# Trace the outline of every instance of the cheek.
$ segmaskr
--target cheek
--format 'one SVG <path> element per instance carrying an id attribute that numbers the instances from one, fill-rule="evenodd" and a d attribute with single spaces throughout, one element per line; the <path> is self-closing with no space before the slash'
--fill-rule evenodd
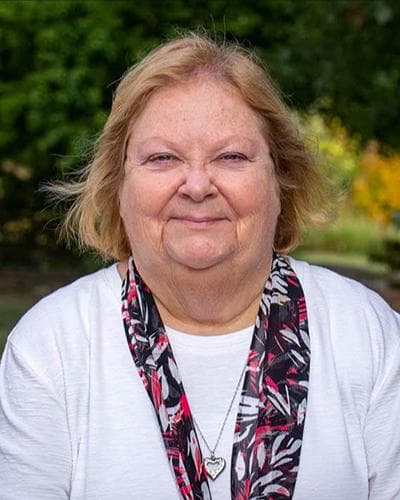
<path id="1" fill-rule="evenodd" d="M 277 219 L 281 211 L 280 189 L 277 180 L 274 178 L 273 184 L 269 187 L 267 208 L 269 206 L 271 210 L 271 214 Z"/>
<path id="2" fill-rule="evenodd" d="M 124 182 L 124 183 L 120 191 L 120 215 L 123 221 L 128 237 L 132 243 L 133 236 L 141 233 L 144 225 L 144 221 L 147 208 L 146 205 L 146 197 L 142 195 L 140 190 L 137 189 L 137 185 L 130 182 Z"/>
<path id="3" fill-rule="evenodd" d="M 280 211 L 280 202 L 279 189 L 275 178 L 265 173 L 260 174 L 243 180 L 236 190 L 231 193 L 233 202 L 239 215 L 243 216 L 252 215 L 270 219 L 278 216 Z"/>
<path id="4" fill-rule="evenodd" d="M 134 194 L 131 189 L 129 185 L 125 182 L 121 186 L 119 194 L 120 210 L 120 215 L 125 224 L 129 223 L 133 211 L 132 202 L 134 198 Z"/>
<path id="5" fill-rule="evenodd" d="M 159 240 L 157 228 L 151 221 L 151 218 L 148 213 L 149 207 L 148 199 L 144 193 L 139 189 L 137 184 L 133 185 L 129 182 L 125 182 L 121 188 L 120 193 L 120 213 L 130 245 L 131 251 L 134 258 L 143 262 L 154 252 L 154 248 Z"/>
<path id="6" fill-rule="evenodd" d="M 127 208 L 136 215 L 155 219 L 162 218 L 163 211 L 173 196 L 176 189 L 177 180 L 169 175 L 156 175 L 148 172 L 144 169 L 137 167 L 134 171 L 128 172 L 120 190 L 121 217 L 124 217 L 123 213 L 127 213 Z"/>
<path id="7" fill-rule="evenodd" d="M 128 238 L 133 252 L 137 254 L 141 251 L 137 247 L 138 241 L 148 252 L 152 248 L 158 248 L 160 244 L 163 225 L 163 208 L 165 204 L 165 196 L 163 193 L 163 187 L 153 180 L 140 175 L 132 175 L 123 182 L 120 191 L 120 215 L 123 221 Z"/>
<path id="8" fill-rule="evenodd" d="M 147 214 L 148 214 L 154 204 L 153 200 L 157 199 L 149 188 L 149 184 L 145 184 L 138 179 L 131 175 L 124 181 L 120 190 L 120 215 L 125 222 L 131 221 Z"/>
<path id="9" fill-rule="evenodd" d="M 270 171 L 265 172 L 264 183 L 260 180 L 259 186 L 263 186 L 260 193 L 260 203 L 264 207 L 264 211 L 270 214 L 270 217 L 277 218 L 280 212 L 281 207 L 280 200 L 280 191 L 278 182 L 275 174 L 273 170 L 268 170 Z"/>

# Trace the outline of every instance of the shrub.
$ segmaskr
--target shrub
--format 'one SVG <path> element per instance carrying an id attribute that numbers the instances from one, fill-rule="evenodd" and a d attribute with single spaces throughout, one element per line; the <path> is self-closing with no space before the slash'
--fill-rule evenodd
<path id="1" fill-rule="evenodd" d="M 371 142 L 367 148 L 361 159 L 360 168 L 360 175 L 355 179 L 353 187 L 353 202 L 372 218 L 385 224 L 400 222 L 400 156 L 396 155 L 386 155 L 380 154 L 377 142 Z"/>

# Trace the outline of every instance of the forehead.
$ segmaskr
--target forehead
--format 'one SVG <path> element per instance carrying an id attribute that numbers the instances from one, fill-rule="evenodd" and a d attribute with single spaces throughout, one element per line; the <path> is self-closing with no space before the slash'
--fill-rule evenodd
<path id="1" fill-rule="evenodd" d="M 244 132 L 263 136 L 263 121 L 258 113 L 253 110 L 246 102 L 237 88 L 226 81 L 202 76 L 184 82 L 159 89 L 152 94 L 141 113 L 134 119 L 131 125 L 131 139 L 139 142 L 146 139 L 146 137 L 160 134 L 173 137 L 184 135 L 188 139 L 203 136 L 220 138 L 226 135 L 236 135 Z"/>

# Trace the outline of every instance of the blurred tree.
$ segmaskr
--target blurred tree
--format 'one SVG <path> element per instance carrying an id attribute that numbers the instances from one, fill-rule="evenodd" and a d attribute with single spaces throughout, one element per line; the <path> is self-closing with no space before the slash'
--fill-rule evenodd
<path id="1" fill-rule="evenodd" d="M 399 148 L 398 103 L 400 99 L 400 39 L 397 34 L 400 15 L 400 3 L 395 0 L 292 1 L 284 0 L 210 0 L 206 3 L 192 0 L 171 0 L 167 2 L 153 0 L 117 1 L 80 1 L 16 0 L 0 2 L 0 258 L 12 259 L 20 248 L 19 256 L 37 262 L 42 258 L 41 248 L 46 247 L 46 254 L 56 249 L 52 224 L 43 227 L 55 214 L 49 210 L 43 210 L 44 198 L 36 192 L 38 185 L 45 180 L 58 176 L 83 163 L 82 151 L 90 152 L 89 144 L 103 125 L 119 76 L 143 54 L 162 40 L 175 33 L 177 27 L 194 29 L 203 26 L 255 48 L 281 86 L 288 103 L 297 108 L 337 116 L 365 142 L 372 137 Z"/>
<path id="2" fill-rule="evenodd" d="M 358 141 L 351 137 L 338 118 L 334 118 L 330 120 L 323 119 L 320 114 L 310 113 L 309 114 L 295 115 L 300 130 L 309 150 L 313 152 L 321 170 L 331 181 L 335 190 L 341 193 L 344 193 L 349 191 L 357 174 L 359 169 L 360 147 Z"/>
<path id="3" fill-rule="evenodd" d="M 275 23 L 254 28 L 254 35 L 248 34 L 252 41 L 260 50 L 273 74 L 278 79 L 287 98 L 295 108 L 318 111 L 328 116 L 339 117 L 352 134 L 358 135 L 366 143 L 371 137 L 396 148 L 400 147 L 399 103 L 400 97 L 400 38 L 398 34 L 398 25 L 400 18 L 400 2 L 393 0 L 354 1 L 348 0 L 289 2 L 285 1 L 265 2 L 260 0 L 259 5 L 274 6 L 276 13 Z M 263 19 L 271 19 L 264 6 Z"/>
<path id="4" fill-rule="evenodd" d="M 400 156 L 389 156 L 380 154 L 376 143 L 372 140 L 361 159 L 361 171 L 353 186 L 353 197 L 356 204 L 359 207 L 372 218 L 385 224 L 392 223 L 396 224 L 400 213 Z"/>

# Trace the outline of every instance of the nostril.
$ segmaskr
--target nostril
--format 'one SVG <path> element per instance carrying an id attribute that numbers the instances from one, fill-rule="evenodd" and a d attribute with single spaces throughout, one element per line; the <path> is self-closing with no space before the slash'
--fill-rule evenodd
<path id="1" fill-rule="evenodd" d="M 207 197 L 215 195 L 217 193 L 217 189 L 215 185 L 213 180 L 209 174 L 205 169 L 196 169 L 188 172 L 184 181 L 179 189 L 179 193 L 192 199 L 196 201 L 200 201 Z"/>

